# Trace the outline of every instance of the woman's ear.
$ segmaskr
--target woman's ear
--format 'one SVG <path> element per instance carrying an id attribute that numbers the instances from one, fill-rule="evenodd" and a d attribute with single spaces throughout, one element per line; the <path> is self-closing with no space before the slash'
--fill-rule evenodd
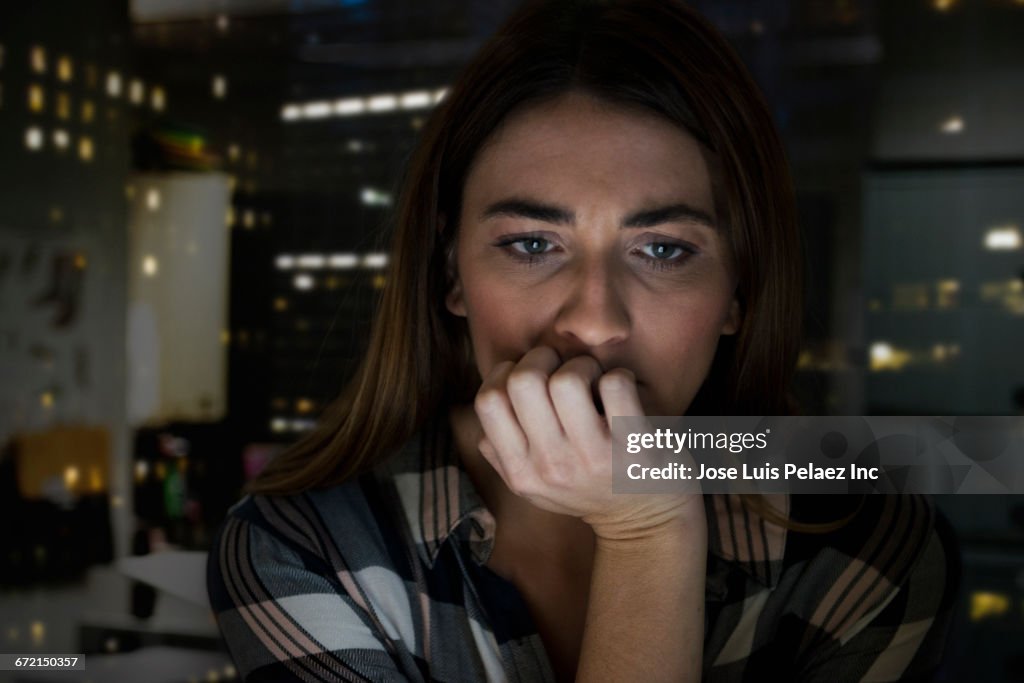
<path id="1" fill-rule="evenodd" d="M 722 335 L 732 335 L 739 331 L 742 320 L 742 308 L 739 302 L 738 297 L 734 296 L 730 304 L 729 309 L 725 318 L 721 332 Z"/>
<path id="2" fill-rule="evenodd" d="M 456 251 L 457 253 L 457 241 L 453 239 L 447 249 L 445 256 L 445 279 L 447 286 L 447 293 L 445 299 L 445 304 L 449 312 L 457 316 L 466 317 L 466 311 L 463 298 L 463 290 L 461 280 L 458 273 Z M 438 219 L 438 232 L 443 233 L 446 222 L 446 216 L 442 213 Z"/>

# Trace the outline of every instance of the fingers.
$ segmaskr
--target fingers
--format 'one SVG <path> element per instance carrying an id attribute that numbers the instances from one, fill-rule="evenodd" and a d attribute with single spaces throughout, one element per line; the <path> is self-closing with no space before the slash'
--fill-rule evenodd
<path id="1" fill-rule="evenodd" d="M 549 392 L 559 421 L 567 437 L 575 443 L 588 443 L 605 433 L 605 421 L 597 412 L 593 402 L 594 386 L 603 373 L 603 369 L 595 358 L 583 355 L 570 359 L 552 375 L 549 384 Z"/>
<path id="2" fill-rule="evenodd" d="M 638 394 L 635 376 L 630 370 L 623 368 L 616 368 L 601 376 L 598 382 L 598 390 L 605 408 L 605 414 L 610 420 L 612 416 L 645 416 Z"/>
<path id="3" fill-rule="evenodd" d="M 539 346 L 527 352 L 507 377 L 506 390 L 519 423 L 526 436 L 528 448 L 542 452 L 557 450 L 565 435 L 549 394 L 549 380 L 561 363 L 559 355 L 551 347 Z"/>
<path id="4" fill-rule="evenodd" d="M 484 380 L 474 402 L 474 408 L 486 436 L 479 445 L 480 452 L 507 481 L 505 468 L 497 461 L 502 453 L 515 452 L 521 453 L 525 452 L 527 445 L 526 437 L 519 425 L 505 390 L 507 379 L 515 366 L 515 362 L 507 361 L 497 365 Z"/>

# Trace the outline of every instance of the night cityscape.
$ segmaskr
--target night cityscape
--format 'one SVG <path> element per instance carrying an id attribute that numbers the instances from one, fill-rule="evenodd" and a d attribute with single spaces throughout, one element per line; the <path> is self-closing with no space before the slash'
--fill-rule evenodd
<path id="1" fill-rule="evenodd" d="M 200 557 L 246 482 L 274 455 L 309 431 L 351 377 L 364 350 L 379 293 L 389 285 L 388 245 L 395 195 L 418 132 L 468 59 L 518 3 L 513 0 L 48 0 L 0 7 L 0 512 L 0 652 L 86 654 L 89 670 L 56 675 L 0 672 L 0 681 L 132 681 L 129 671 L 161 671 L 153 681 L 224 681 L 238 678 L 207 606 Z M 804 336 L 795 387 L 804 413 L 811 415 L 1024 415 L 1024 3 L 1020 0 L 700 0 L 689 3 L 713 22 L 738 50 L 769 102 L 785 142 L 797 190 L 806 266 Z M 1024 681 L 1024 496 L 945 495 L 934 498 L 959 534 L 964 575 L 941 681 Z M 173 551 L 182 563 L 158 570 L 137 559 Z"/>

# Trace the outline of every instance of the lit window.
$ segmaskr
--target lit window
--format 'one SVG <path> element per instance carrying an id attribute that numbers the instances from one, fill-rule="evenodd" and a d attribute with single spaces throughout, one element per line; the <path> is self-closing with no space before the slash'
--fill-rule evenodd
<path id="1" fill-rule="evenodd" d="M 161 196 L 160 191 L 156 188 L 150 188 L 146 194 L 146 206 L 151 211 L 155 211 L 159 210 L 161 203 Z"/>
<path id="2" fill-rule="evenodd" d="M 940 131 L 946 134 L 960 134 L 964 129 L 965 125 L 963 119 L 959 116 L 953 116 L 943 121 L 940 125 Z"/>
<path id="3" fill-rule="evenodd" d="M 332 254 L 329 259 L 329 267 L 337 269 L 351 269 L 357 266 L 359 260 L 357 254 L 347 253 Z"/>
<path id="4" fill-rule="evenodd" d="M 57 63 L 57 76 L 60 81 L 69 82 L 73 79 L 73 63 L 70 57 L 65 55 L 60 57 Z"/>
<path id="5" fill-rule="evenodd" d="M 313 289 L 314 285 L 314 280 L 312 276 L 307 274 L 299 274 L 294 277 L 293 283 L 296 289 L 303 291 L 307 291 Z"/>
<path id="6" fill-rule="evenodd" d="M 295 259 L 293 256 L 286 254 L 276 256 L 275 263 L 276 268 L 280 270 L 287 270 L 292 269 L 295 265 Z"/>
<path id="7" fill-rule="evenodd" d="M 79 478 L 79 471 L 77 467 L 73 466 L 69 466 L 65 468 L 64 475 L 64 485 L 67 490 L 73 490 L 77 485 Z"/>
<path id="8" fill-rule="evenodd" d="M 365 101 L 361 98 L 347 98 L 338 100 L 334 104 L 335 113 L 340 116 L 349 116 L 363 113 L 366 107 Z"/>
<path id="9" fill-rule="evenodd" d="M 130 84 L 129 89 L 129 99 L 133 104 L 138 105 L 142 104 L 145 98 L 145 87 L 143 82 L 138 79 L 133 79 Z"/>
<path id="10" fill-rule="evenodd" d="M 41 85 L 33 84 L 28 87 L 28 107 L 31 112 L 41 112 L 45 107 L 45 93 Z"/>
<path id="11" fill-rule="evenodd" d="M 248 208 L 243 214 L 243 225 L 245 229 L 250 230 L 254 228 L 256 220 L 254 211 Z"/>
<path id="12" fill-rule="evenodd" d="M 364 255 L 362 263 L 364 268 L 378 269 L 386 267 L 388 262 L 388 258 L 387 254 L 381 253 L 372 253 Z"/>
<path id="13" fill-rule="evenodd" d="M 324 267 L 326 260 L 324 256 L 319 254 L 305 254 L 298 257 L 297 262 L 298 267 L 303 268 L 318 269 Z"/>
<path id="14" fill-rule="evenodd" d="M 44 138 L 42 130 L 38 127 L 32 127 L 27 129 L 25 135 L 25 146 L 30 150 L 35 151 L 41 149 L 43 145 Z"/>
<path id="15" fill-rule="evenodd" d="M 393 95 L 385 94 L 383 95 L 377 95 L 368 99 L 367 106 L 368 110 L 372 112 L 384 112 L 396 110 L 398 103 L 398 99 Z"/>
<path id="16" fill-rule="evenodd" d="M 56 104 L 56 114 L 58 118 L 65 120 L 69 119 L 71 115 L 71 100 L 69 94 L 61 92 L 62 93 L 57 93 Z"/>
<path id="17" fill-rule="evenodd" d="M 1021 248 L 1022 240 L 1021 232 L 1017 226 L 1012 225 L 993 227 L 986 232 L 984 238 L 984 248 L 991 251 L 1009 251 L 1016 250 Z"/>
<path id="18" fill-rule="evenodd" d="M 319 119 L 328 117 L 331 113 L 331 106 L 329 102 L 323 101 L 318 102 L 312 102 L 304 105 L 302 111 L 304 117 L 308 119 Z"/>
<path id="19" fill-rule="evenodd" d="M 153 277 L 157 275 L 159 269 L 158 262 L 155 256 L 148 255 L 143 258 L 142 265 L 142 273 L 148 277 Z"/>
<path id="20" fill-rule="evenodd" d="M 111 97 L 120 97 L 122 90 L 122 79 L 120 73 L 113 71 L 108 73 L 106 81 L 106 92 Z"/>
<path id="21" fill-rule="evenodd" d="M 387 193 L 381 192 L 373 188 L 363 188 L 360 194 L 360 199 L 363 204 L 369 206 L 389 206 L 391 203 L 391 196 Z"/>
<path id="22" fill-rule="evenodd" d="M 166 104 L 166 96 L 163 88 L 156 86 L 151 90 L 151 107 L 156 111 L 164 111 Z"/>
<path id="23" fill-rule="evenodd" d="M 288 427 L 288 423 L 286 419 L 279 417 L 274 417 L 270 422 L 270 427 L 272 431 L 276 433 L 280 433 L 286 431 Z"/>
<path id="24" fill-rule="evenodd" d="M 30 635 L 34 645 L 42 645 L 45 639 L 46 628 L 43 622 L 37 620 L 30 623 Z"/>
<path id="25" fill-rule="evenodd" d="M 212 93 L 215 98 L 222 99 L 226 97 L 227 93 L 228 83 L 226 77 L 222 75 L 215 75 L 212 80 Z"/>
<path id="26" fill-rule="evenodd" d="M 238 160 L 241 154 L 241 150 L 238 144 L 230 144 L 228 148 L 228 156 L 230 161 L 234 162 Z"/>
<path id="27" fill-rule="evenodd" d="M 82 136 L 79 141 L 78 150 L 80 160 L 84 162 L 92 162 L 94 155 L 94 146 L 91 138 L 87 136 Z"/>
<path id="28" fill-rule="evenodd" d="M 70 142 L 70 137 L 67 131 L 63 129 L 55 129 L 53 132 L 53 141 L 56 148 L 60 150 L 66 150 Z"/>
<path id="29" fill-rule="evenodd" d="M 92 123 L 95 117 L 95 104 L 90 100 L 85 100 L 82 102 L 81 113 L 81 118 L 83 123 Z"/>
<path id="30" fill-rule="evenodd" d="M 869 363 L 871 372 L 890 371 L 900 371 L 910 360 L 910 354 L 903 350 L 895 348 L 889 343 L 880 341 L 871 344 L 869 352 Z"/>
<path id="31" fill-rule="evenodd" d="M 287 105 L 282 108 L 281 118 L 285 121 L 294 121 L 300 119 L 302 114 L 301 106 L 296 105 Z"/>
<path id="32" fill-rule="evenodd" d="M 954 279 L 949 279 L 945 280 L 939 280 L 936 284 L 936 306 L 943 309 L 954 308 L 958 305 L 958 300 L 960 289 L 960 284 L 958 280 Z"/>
<path id="33" fill-rule="evenodd" d="M 46 69 L 46 51 L 44 47 L 38 45 L 32 47 L 30 50 L 30 65 L 33 72 L 40 74 L 45 73 Z"/>
<path id="34" fill-rule="evenodd" d="M 971 621 L 978 621 L 989 618 L 996 617 L 1006 614 L 1009 610 L 1010 606 L 1010 599 L 1008 595 L 1004 594 L 985 591 L 976 591 L 970 595 L 970 604 L 969 617 Z"/>
<path id="35" fill-rule="evenodd" d="M 432 99 L 431 94 L 427 91 L 416 91 L 404 93 L 400 99 L 400 106 L 404 109 L 415 109 L 427 107 L 432 103 Z"/>

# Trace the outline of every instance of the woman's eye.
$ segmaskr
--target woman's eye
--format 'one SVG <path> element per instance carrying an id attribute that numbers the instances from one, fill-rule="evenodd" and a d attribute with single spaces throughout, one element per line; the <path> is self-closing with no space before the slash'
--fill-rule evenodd
<path id="1" fill-rule="evenodd" d="M 542 238 L 532 237 L 519 239 L 512 244 L 519 251 L 525 254 L 534 255 L 542 254 L 547 251 L 551 244 L 548 240 Z"/>
<path id="2" fill-rule="evenodd" d="M 685 253 L 692 253 L 679 244 L 652 242 L 642 246 L 641 251 L 644 255 L 655 260 L 664 261 L 670 261 L 677 260 Z"/>

